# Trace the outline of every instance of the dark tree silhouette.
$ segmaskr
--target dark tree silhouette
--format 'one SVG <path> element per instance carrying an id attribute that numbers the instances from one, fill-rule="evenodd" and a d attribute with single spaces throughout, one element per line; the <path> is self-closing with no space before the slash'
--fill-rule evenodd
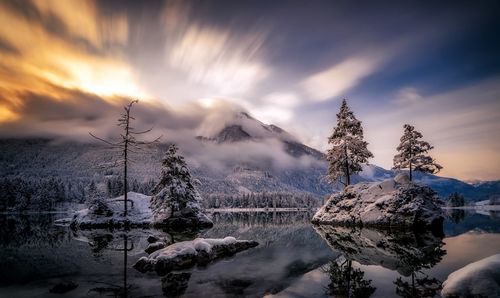
<path id="1" fill-rule="evenodd" d="M 371 285 L 371 280 L 364 279 L 364 272 L 359 269 L 352 269 L 352 260 L 346 260 L 340 264 L 335 260 L 329 263 L 324 269 L 330 280 L 327 289 L 328 294 L 337 297 L 344 297 L 363 298 L 371 296 L 375 292 L 376 288 Z"/>
<path id="2" fill-rule="evenodd" d="M 127 216 L 128 202 L 127 196 L 128 188 L 128 182 L 127 178 L 129 162 L 131 162 L 130 157 L 130 153 L 135 153 L 134 149 L 141 149 L 141 146 L 157 143 L 161 137 L 161 135 L 152 141 L 144 141 L 136 139 L 135 135 L 145 134 L 151 131 L 152 128 L 142 131 L 135 131 L 134 127 L 131 124 L 131 120 L 135 120 L 135 118 L 131 116 L 131 109 L 134 103 L 138 103 L 138 100 L 132 100 L 130 103 L 124 106 L 125 111 L 118 120 L 118 124 L 116 124 L 124 130 L 120 135 L 121 140 L 116 142 L 98 137 L 91 133 L 89 133 L 92 137 L 108 145 L 113 149 L 116 149 L 121 152 L 122 159 L 119 161 L 123 167 L 123 181 L 124 203 L 124 216 Z"/>

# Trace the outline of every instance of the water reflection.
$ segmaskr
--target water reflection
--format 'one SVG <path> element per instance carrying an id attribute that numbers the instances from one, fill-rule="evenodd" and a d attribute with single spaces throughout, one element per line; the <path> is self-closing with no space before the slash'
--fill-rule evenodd
<path id="1" fill-rule="evenodd" d="M 446 252 L 443 248 L 442 236 L 436 235 L 431 232 L 416 232 L 409 230 L 398 230 L 394 231 L 364 228 L 359 228 L 327 225 L 313 226 L 320 236 L 326 240 L 332 249 L 340 251 L 346 260 L 342 262 L 332 261 L 327 270 L 330 280 L 328 287 L 330 293 L 348 297 L 369 297 L 376 289 L 371 285 L 371 281 L 364 279 L 364 273 L 359 269 L 352 269 L 352 260 L 362 265 L 376 265 L 398 272 L 401 276 L 394 282 L 397 294 L 403 297 L 433 297 L 441 289 L 441 282 L 434 278 L 430 278 L 420 270 L 432 267 L 441 261 Z M 409 282 L 406 277 L 410 278 Z"/>
<path id="2" fill-rule="evenodd" d="M 458 224 L 464 220 L 470 211 L 469 211 L 462 209 L 445 209 L 445 215 L 447 219 L 448 219 L 455 224 Z"/>
<path id="3" fill-rule="evenodd" d="M 341 252 L 346 259 L 355 261 L 364 265 L 378 265 L 391 270 L 395 270 L 404 276 L 409 276 L 414 272 L 422 268 L 429 268 L 439 262 L 446 253 L 442 248 L 443 244 L 442 237 L 429 232 L 421 233 L 416 233 L 412 231 L 394 231 L 363 228 L 357 228 L 327 225 L 313 226 L 318 233 L 333 249 Z"/>
<path id="4" fill-rule="evenodd" d="M 108 252 L 112 252 L 122 254 L 122 280 L 114 282 L 103 282 L 97 281 L 99 286 L 90 288 L 88 292 L 91 295 L 99 295 L 111 297 L 128 297 L 134 290 L 139 289 L 137 285 L 129 283 L 129 254 L 138 255 L 144 255 L 144 250 L 147 246 L 147 238 L 151 236 L 171 243 L 194 239 L 198 234 L 192 231 L 184 233 L 173 233 L 158 229 L 146 230 L 141 229 L 127 230 L 89 229 L 83 230 L 70 230 L 74 239 L 88 244 L 90 250 L 95 258 L 98 259 Z M 164 296 L 169 297 L 177 297 L 183 293 L 187 287 L 187 283 L 191 274 L 178 273 L 173 273 L 166 276 L 161 279 L 161 286 Z M 133 258 L 130 262 L 135 262 L 137 258 Z"/>
<path id="5" fill-rule="evenodd" d="M 191 272 L 187 272 L 175 273 L 171 272 L 164 276 L 161 280 L 163 295 L 166 297 L 178 297 L 183 295 L 187 289 L 189 280 L 191 276 Z"/>
<path id="6" fill-rule="evenodd" d="M 372 286 L 371 280 L 364 278 L 364 272 L 359 269 L 352 268 L 352 260 L 342 259 L 344 260 L 332 260 L 328 265 L 323 268 L 324 272 L 328 275 L 329 281 L 327 288 L 327 293 L 335 297 L 344 297 L 363 298 L 371 296 L 375 292 L 376 288 Z"/>
<path id="7" fill-rule="evenodd" d="M 202 296 L 233 297 L 291 296 L 316 297 L 340 296 L 363 297 L 370 294 L 374 297 L 392 297 L 398 295 L 405 297 L 424 297 L 439 293 L 440 284 L 452 272 L 474 261 L 500 252 L 498 246 L 500 227 L 498 214 L 466 213 L 450 214 L 445 223 L 446 239 L 432 233 L 416 234 L 412 232 L 404 232 L 325 226 L 313 228 L 309 222 L 310 215 L 304 212 L 226 213 L 213 214 L 215 226 L 199 235 L 185 234 L 172 234 L 165 231 L 136 229 L 128 231 L 94 230 L 76 231 L 52 225 L 59 215 L 0 215 L 0 297 L 54 297 L 49 291 L 58 285 L 68 285 L 66 296 L 77 297 L 177 297 L 198 297 Z M 240 239 L 258 240 L 258 247 L 238 254 L 234 257 L 216 262 L 206 267 L 174 272 L 162 277 L 152 274 L 142 274 L 131 268 L 132 264 L 145 253 L 150 234 L 169 243 L 191 239 L 195 237 L 218 238 L 230 235 Z"/>
<path id="8" fill-rule="evenodd" d="M 411 277 L 411 281 L 399 277 L 394 283 L 396 287 L 396 294 L 402 297 L 409 297 L 413 298 L 420 297 L 435 297 L 439 292 L 442 288 L 442 282 L 435 278 L 431 278 L 423 272 L 412 272 Z"/>
<path id="9" fill-rule="evenodd" d="M 88 290 L 88 294 L 101 295 L 118 298 L 119 297 L 127 297 L 130 291 L 137 287 L 128 283 L 128 253 L 134 250 L 134 243 L 130 238 L 126 231 L 116 232 L 114 233 L 108 230 L 95 229 L 97 230 L 87 230 L 79 231 L 73 230 L 72 233 L 76 240 L 87 242 L 95 258 L 101 257 L 106 250 L 122 253 L 123 257 L 122 270 L 122 281 L 110 282 L 95 281 L 99 286 L 92 287 Z"/>

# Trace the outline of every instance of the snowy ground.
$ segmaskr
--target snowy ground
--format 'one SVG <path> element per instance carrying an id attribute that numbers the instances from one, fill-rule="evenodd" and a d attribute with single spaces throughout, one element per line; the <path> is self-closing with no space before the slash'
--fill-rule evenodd
<path id="1" fill-rule="evenodd" d="M 295 212 L 299 211 L 300 212 L 304 212 L 313 210 L 313 211 L 318 209 L 316 208 L 312 208 L 314 209 L 308 208 L 212 208 L 208 209 L 204 209 L 208 212 Z"/>
<path id="2" fill-rule="evenodd" d="M 130 201 L 128 208 L 128 213 L 126 217 L 124 215 L 124 207 L 123 196 L 106 200 L 106 202 L 113 213 L 113 214 L 109 216 L 93 214 L 88 208 L 77 211 L 71 220 L 71 226 L 76 228 L 99 227 L 114 227 L 126 225 L 138 227 L 149 227 L 153 222 L 153 218 L 152 211 L 150 207 L 150 196 L 145 195 L 133 192 L 128 192 L 128 201 Z M 56 221 L 56 224 L 64 221 L 65 220 Z"/>
<path id="3" fill-rule="evenodd" d="M 180 211 L 178 215 L 168 216 L 160 216 L 161 220 L 155 217 L 151 205 L 151 197 L 138 193 L 128 192 L 128 211 L 127 216 L 124 216 L 124 205 L 123 196 L 106 200 L 105 202 L 112 214 L 97 214 L 90 209 L 86 208 L 76 212 L 72 218 L 66 218 L 55 221 L 55 224 L 62 225 L 69 223 L 72 228 L 105 228 L 136 227 L 146 228 L 151 227 L 166 227 L 174 229 L 198 229 L 211 227 L 213 225 L 210 219 L 204 213 L 197 203 L 188 203 L 187 210 L 188 206 L 192 212 L 188 214 L 184 214 L 185 209 Z"/>
<path id="4" fill-rule="evenodd" d="M 440 294 L 444 297 L 500 297 L 500 254 L 497 254 L 470 264 L 450 274 L 447 279 L 443 284 L 443 288 Z"/>

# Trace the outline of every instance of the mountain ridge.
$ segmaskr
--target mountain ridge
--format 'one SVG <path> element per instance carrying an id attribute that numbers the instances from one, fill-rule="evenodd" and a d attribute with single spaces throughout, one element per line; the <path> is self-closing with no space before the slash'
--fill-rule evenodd
<path id="1" fill-rule="evenodd" d="M 187 147 L 183 151 L 195 177 L 201 182 L 199 188 L 202 195 L 223 194 L 241 194 L 253 192 L 289 192 L 310 193 L 320 198 L 340 189 L 341 185 L 333 185 L 326 182 L 327 163 L 323 153 L 300 142 L 292 135 L 276 125 L 267 125 L 252 117 L 247 113 L 237 113 L 219 129 L 211 135 L 197 137 L 192 149 Z M 105 181 L 120 174 L 121 168 L 112 166 L 116 155 L 112 151 L 94 143 L 81 143 L 69 141 L 55 142 L 50 139 L 3 139 L 0 143 L 0 172 L 3 177 L 29 177 L 35 179 L 41 177 L 60 177 L 85 183 L 92 181 Z M 470 201 L 484 200 L 500 194 L 500 181 L 472 185 L 456 179 L 431 175 L 416 172 L 415 181 L 431 186 L 443 198 L 454 192 L 462 193 Z M 166 142 L 152 146 L 147 152 L 143 152 L 133 157 L 134 162 L 130 168 L 130 178 L 139 183 L 153 183 L 159 172 L 162 157 L 168 145 Z M 353 183 L 364 181 L 378 181 L 393 177 L 396 172 L 373 165 L 366 165 L 361 173 L 352 177 Z"/>

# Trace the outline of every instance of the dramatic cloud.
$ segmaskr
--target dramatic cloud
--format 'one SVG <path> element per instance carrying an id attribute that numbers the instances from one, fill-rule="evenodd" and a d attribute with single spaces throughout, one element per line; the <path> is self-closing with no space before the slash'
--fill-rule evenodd
<path id="1" fill-rule="evenodd" d="M 321 101 L 344 95 L 345 91 L 349 90 L 359 84 L 363 78 L 373 73 L 376 69 L 380 59 L 367 57 L 351 57 L 319 73 L 314 74 L 303 81 L 303 86 L 311 96 L 313 99 Z"/>
<path id="2" fill-rule="evenodd" d="M 136 109 L 139 128 L 155 125 L 155 131 L 172 140 L 188 145 L 196 135 L 212 135 L 224 126 L 236 111 L 245 110 L 264 122 L 278 124 L 307 144 L 324 150 L 333 126 L 340 98 L 345 96 L 364 125 L 376 163 L 389 168 L 403 122 L 415 123 L 436 146 L 435 153 L 445 167 L 443 174 L 464 178 L 498 178 L 498 143 L 492 136 L 498 129 L 498 98 L 495 86 L 500 69 L 497 3 L 482 3 L 472 6 L 465 3 L 404 3 L 388 2 L 366 3 L 361 10 L 357 3 L 315 0 L 307 4 L 300 1 L 275 2 L 271 1 L 102 1 L 9 0 L 0 2 L 0 133 L 2 137 L 41 136 L 63 136 L 86 140 L 88 130 L 106 136 L 115 134 L 115 121 L 123 104 L 132 98 L 141 99 Z M 261 144 L 248 150 L 250 156 L 261 154 L 269 144 Z M 274 159 L 289 162 L 278 152 Z M 228 152 L 219 156 L 233 156 Z"/>

